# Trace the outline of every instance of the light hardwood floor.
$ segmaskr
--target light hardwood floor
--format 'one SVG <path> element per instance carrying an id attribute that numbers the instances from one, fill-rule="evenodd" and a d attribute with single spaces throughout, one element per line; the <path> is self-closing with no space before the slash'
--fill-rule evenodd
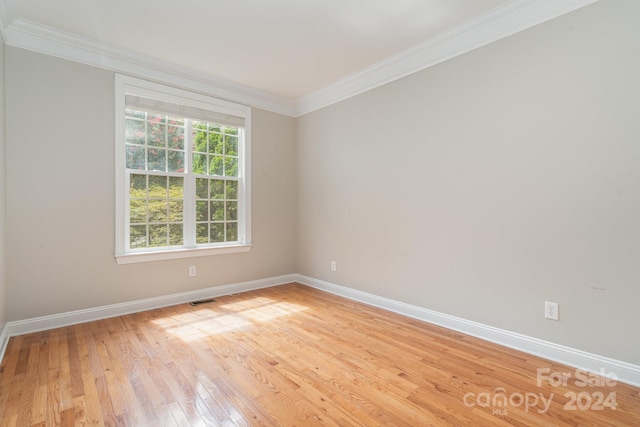
<path id="1" fill-rule="evenodd" d="M 54 425 L 183 426 L 214 425 L 236 426 L 389 425 L 410 426 L 443 425 L 497 426 L 503 425 L 640 426 L 640 389 L 623 384 L 583 387 L 576 385 L 575 369 L 296 284 L 292 284 L 219 298 L 214 302 L 194 307 L 185 304 L 12 338 L 0 368 L 0 425 L 50 426 Z M 546 380 L 537 386 L 537 368 L 548 368 L 547 374 L 571 373 L 568 384 L 555 387 Z M 576 395 L 575 410 L 571 410 L 571 396 Z"/>

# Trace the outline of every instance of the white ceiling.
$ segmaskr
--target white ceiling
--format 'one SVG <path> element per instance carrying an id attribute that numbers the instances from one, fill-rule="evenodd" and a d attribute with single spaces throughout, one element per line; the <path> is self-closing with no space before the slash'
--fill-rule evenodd
<path id="1" fill-rule="evenodd" d="M 3 36 L 8 44 L 91 63 L 91 55 L 100 54 L 112 62 L 126 61 L 162 69 L 239 92 L 282 103 L 307 103 L 306 111 L 362 91 L 429 65 L 416 63 L 401 70 L 387 71 L 375 81 L 354 85 L 355 78 L 363 82 L 394 62 L 416 62 L 416 53 L 422 54 L 418 62 L 424 62 L 425 51 L 433 51 L 439 43 L 465 37 L 471 30 L 484 32 L 475 44 L 470 37 L 459 52 L 443 52 L 428 60 L 436 63 L 522 29 L 505 26 L 505 19 L 522 20 L 522 15 L 528 13 L 535 15 L 529 26 L 566 12 L 595 0 L 255 0 L 0 0 Z M 348 91 L 334 91 L 340 85 L 354 86 Z M 65 49 L 70 47 L 84 51 L 65 54 Z M 554 12 L 540 10 L 553 2 Z M 501 25 L 504 34 L 490 34 Z"/>

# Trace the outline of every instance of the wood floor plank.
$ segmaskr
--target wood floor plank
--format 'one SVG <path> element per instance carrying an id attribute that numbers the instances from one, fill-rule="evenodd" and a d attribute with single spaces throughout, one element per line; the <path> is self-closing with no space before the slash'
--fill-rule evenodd
<path id="1" fill-rule="evenodd" d="M 478 339 L 296 284 L 291 284 L 218 298 L 214 302 L 194 307 L 184 304 L 11 338 L 0 368 L 0 426 L 81 425 L 127 426 L 375 426 L 379 425 L 434 426 L 623 426 L 640 425 L 640 389 L 620 383 L 610 386 L 581 388 L 571 381 L 564 385 L 537 384 L 537 368 L 546 368 L 553 372 L 576 372 L 571 368 Z M 593 399 L 597 391 L 614 397 L 615 408 L 571 410 L 571 397 L 583 392 L 583 398 Z M 549 405 L 533 400 L 537 395 L 548 399 Z M 500 396 L 513 398 L 501 406 Z"/>
<path id="2" fill-rule="evenodd" d="M 86 423 L 90 425 L 104 425 L 104 421 L 102 415 L 101 405 L 95 379 L 91 370 L 89 358 L 87 356 L 81 360 L 81 372 L 84 390 L 85 390 L 84 399 L 84 406 L 86 419 Z M 102 379 L 103 375 L 98 378 Z"/>

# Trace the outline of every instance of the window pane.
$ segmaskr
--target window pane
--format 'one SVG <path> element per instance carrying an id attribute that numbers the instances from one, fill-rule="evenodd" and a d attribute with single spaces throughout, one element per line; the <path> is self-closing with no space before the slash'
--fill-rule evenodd
<path id="1" fill-rule="evenodd" d="M 208 179 L 201 178 L 197 178 L 196 181 L 196 197 L 199 199 L 208 199 Z"/>
<path id="2" fill-rule="evenodd" d="M 236 177 L 238 176 L 238 158 L 226 157 L 225 160 L 225 176 Z"/>
<path id="3" fill-rule="evenodd" d="M 208 204 L 210 204 L 206 201 L 196 201 L 196 221 L 207 221 L 208 219 Z"/>
<path id="4" fill-rule="evenodd" d="M 166 150 L 162 149 L 153 148 L 149 148 L 148 153 L 148 170 L 159 171 L 166 171 Z"/>
<path id="5" fill-rule="evenodd" d="M 184 152 L 178 151 L 168 150 L 168 172 L 184 172 Z"/>
<path id="6" fill-rule="evenodd" d="M 225 154 L 228 155 L 233 156 L 237 156 L 238 154 L 238 137 L 236 136 L 232 136 L 226 135 L 225 138 Z"/>
<path id="7" fill-rule="evenodd" d="M 226 201 L 226 216 L 225 220 L 228 221 L 236 221 L 237 219 L 237 202 L 228 201 L 227 203 Z"/>
<path id="8" fill-rule="evenodd" d="M 224 221 L 224 202 L 222 201 L 213 201 L 211 202 L 210 203 L 210 219 L 213 221 Z"/>
<path id="9" fill-rule="evenodd" d="M 149 192 L 148 190 L 149 197 L 156 198 L 161 198 L 165 199 L 167 196 L 167 176 L 149 176 Z"/>
<path id="10" fill-rule="evenodd" d="M 176 223 L 179 222 L 183 222 L 183 200 L 170 200 L 168 203 L 169 208 L 168 211 L 168 222 Z"/>
<path id="11" fill-rule="evenodd" d="M 194 155 L 193 153 L 193 165 L 192 169 L 193 173 L 200 174 L 207 174 L 207 156 L 203 154 L 199 154 L 195 153 Z"/>
<path id="12" fill-rule="evenodd" d="M 167 200 L 154 200 L 152 199 L 148 201 L 148 214 L 150 223 L 159 222 L 167 222 Z"/>
<path id="13" fill-rule="evenodd" d="M 126 146 L 126 168 L 132 169 L 145 170 L 145 151 L 144 147 L 130 146 Z"/>
<path id="14" fill-rule="evenodd" d="M 134 224 L 137 223 L 147 223 L 147 216 L 146 199 L 130 199 L 130 223 Z"/>
<path id="15" fill-rule="evenodd" d="M 224 223 L 212 223 L 211 226 L 210 241 L 213 242 L 224 242 Z"/>
<path id="16" fill-rule="evenodd" d="M 223 140 L 221 134 L 210 132 L 208 138 L 208 148 L 209 153 L 223 154 Z"/>
<path id="17" fill-rule="evenodd" d="M 168 245 L 167 232 L 167 225 L 149 225 L 149 247 L 160 247 Z"/>
<path id="18" fill-rule="evenodd" d="M 224 199 L 224 180 L 213 179 L 211 181 L 210 179 L 211 192 L 211 196 L 210 194 L 211 199 Z"/>
<path id="19" fill-rule="evenodd" d="M 125 128 L 126 142 L 131 144 L 135 144 L 144 145 L 146 136 L 145 127 L 146 126 L 144 121 L 135 120 L 127 119 L 125 124 Z"/>
<path id="20" fill-rule="evenodd" d="M 209 172 L 210 170 L 210 175 L 217 175 L 222 176 L 223 174 L 223 157 L 221 156 L 211 156 L 210 165 Z"/>
<path id="21" fill-rule="evenodd" d="M 238 240 L 237 233 L 237 223 L 233 222 L 235 223 L 226 223 L 226 241 L 236 241 Z"/>
<path id="22" fill-rule="evenodd" d="M 142 248 L 147 247 L 146 225 L 134 225 L 130 227 L 130 248 L 134 249 L 137 248 Z"/>
<path id="23" fill-rule="evenodd" d="M 196 229 L 196 243 L 202 244 L 203 243 L 207 243 L 209 242 L 208 237 L 208 226 L 205 222 L 204 224 L 197 224 Z"/>
<path id="24" fill-rule="evenodd" d="M 143 175 L 132 174 L 130 177 L 130 196 L 133 197 L 143 198 L 146 197 L 146 192 L 147 188 L 146 181 L 147 176 Z"/>
<path id="25" fill-rule="evenodd" d="M 173 199 L 183 199 L 184 195 L 184 179 L 180 177 L 169 177 L 169 197 Z"/>
<path id="26" fill-rule="evenodd" d="M 166 125 L 162 124 L 158 124 L 160 121 L 152 121 L 150 118 L 147 129 L 148 133 L 148 145 L 158 147 L 165 147 L 166 143 Z"/>
<path id="27" fill-rule="evenodd" d="M 168 132 L 168 144 L 169 148 L 184 150 L 184 127 L 180 126 L 168 126 L 167 130 Z M 172 119 L 169 123 L 175 124 L 179 123 L 177 121 Z"/>
<path id="28" fill-rule="evenodd" d="M 193 146 L 193 151 L 203 153 L 207 152 L 207 132 L 200 129 L 206 129 L 206 124 L 194 121 L 193 124 L 193 131 L 192 135 L 193 143 L 192 148 Z"/>
<path id="29" fill-rule="evenodd" d="M 236 181 L 226 181 L 226 198 L 229 199 L 237 199 L 238 187 L 238 182 Z"/>
<path id="30" fill-rule="evenodd" d="M 182 224 L 171 224 L 169 227 L 169 245 L 175 246 L 179 245 L 183 245 L 183 228 Z"/>

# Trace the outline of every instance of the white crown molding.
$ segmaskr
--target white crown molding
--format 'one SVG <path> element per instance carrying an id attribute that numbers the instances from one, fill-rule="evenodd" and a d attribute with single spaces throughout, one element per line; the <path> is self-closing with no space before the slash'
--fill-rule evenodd
<path id="1" fill-rule="evenodd" d="M 296 117 L 306 114 L 407 76 L 534 26 L 598 1 L 599 0 L 513 0 L 488 12 L 468 21 L 425 42 L 382 61 L 298 100 L 296 107 Z"/>
<path id="2" fill-rule="evenodd" d="M 2 35 L 6 44 L 62 58 L 223 98 L 228 100 L 294 117 L 298 117 L 409 75 L 559 16 L 595 2 L 599 0 L 512 0 L 478 17 L 468 21 L 421 44 L 391 57 L 296 101 L 280 97 L 242 85 L 124 49 L 111 46 L 21 19 L 16 19 L 14 0 L 0 0 L 0 12 Z"/>
<path id="3" fill-rule="evenodd" d="M 295 111 L 295 105 L 293 101 L 272 95 L 266 92 L 254 89 L 203 73 L 125 49 L 103 44 L 91 39 L 60 31 L 43 25 L 18 18 L 4 29 L 5 43 L 9 45 L 73 61 L 186 89 L 286 115 L 292 116 Z"/>
<path id="4" fill-rule="evenodd" d="M 6 40 L 5 30 L 15 19 L 16 13 L 15 4 L 15 0 L 0 0 L 0 34 L 5 42 Z"/>
<path id="5" fill-rule="evenodd" d="M 579 369 L 597 374 L 604 372 L 615 374 L 618 381 L 640 387 L 640 366 L 591 353 L 502 329 L 442 313 L 382 297 L 298 274 L 295 281 L 302 284 L 340 296 L 397 313 L 426 322 L 437 325 L 501 345 Z"/>

